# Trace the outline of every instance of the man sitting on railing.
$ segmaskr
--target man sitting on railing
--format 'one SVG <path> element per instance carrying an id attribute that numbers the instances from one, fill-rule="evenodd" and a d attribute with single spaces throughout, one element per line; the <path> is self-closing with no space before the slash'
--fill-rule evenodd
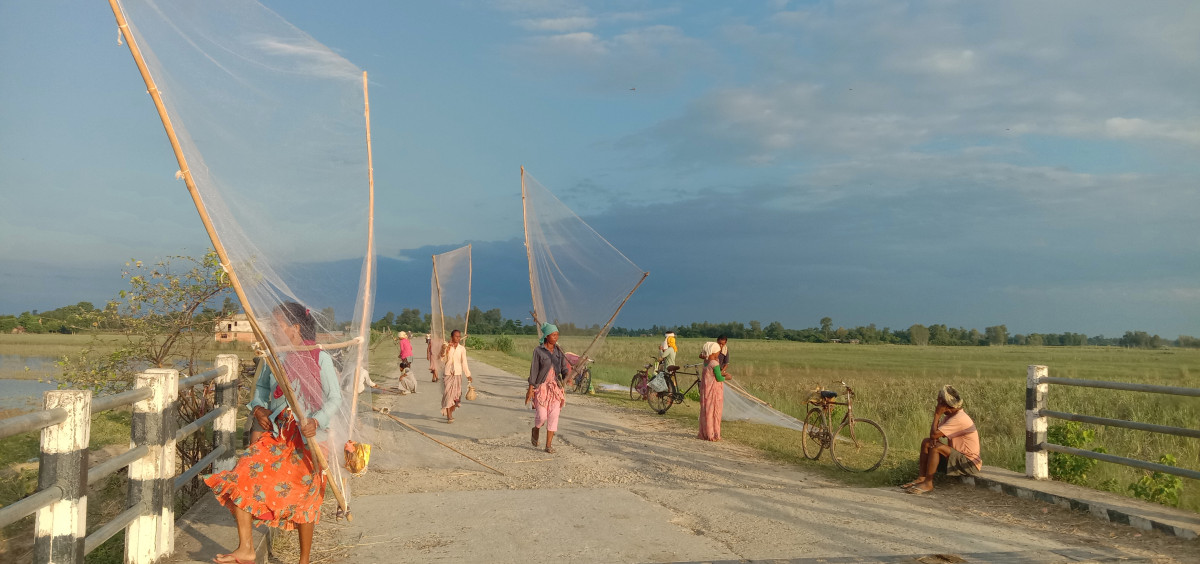
<path id="1" fill-rule="evenodd" d="M 900 486 L 913 494 L 922 494 L 933 490 L 933 475 L 940 470 L 948 476 L 977 475 L 982 466 L 979 436 L 974 422 L 962 408 L 963 400 L 955 388 L 946 384 L 940 391 L 929 438 L 922 441 L 920 458 L 918 464 L 919 478 Z M 945 437 L 949 444 L 940 441 Z"/>

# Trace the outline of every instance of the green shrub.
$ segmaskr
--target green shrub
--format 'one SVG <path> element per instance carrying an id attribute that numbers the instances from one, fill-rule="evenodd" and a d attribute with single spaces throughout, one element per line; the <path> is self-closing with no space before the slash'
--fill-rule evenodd
<path id="1" fill-rule="evenodd" d="M 482 338 L 474 336 L 467 336 L 463 342 L 464 346 L 469 349 L 480 350 L 488 348 L 486 342 Z"/>
<path id="2" fill-rule="evenodd" d="M 508 354 L 512 353 L 514 346 L 512 338 L 505 335 L 499 335 L 493 341 L 490 347 L 494 350 Z"/>
<path id="3" fill-rule="evenodd" d="M 1078 485 L 1083 485 L 1087 483 L 1088 473 L 1097 464 L 1097 460 L 1074 455 L 1058 453 L 1050 453 L 1048 463 L 1050 475 L 1055 479 Z M 1064 446 L 1083 449 L 1087 448 L 1095 439 L 1095 434 L 1093 430 L 1084 428 L 1079 422 L 1067 421 L 1060 424 L 1051 425 L 1048 430 L 1048 442 Z M 1090 450 L 1100 453 L 1107 452 L 1102 446 Z"/>
<path id="4" fill-rule="evenodd" d="M 1184 486 L 1180 477 L 1155 471 L 1144 475 L 1136 482 L 1130 484 L 1128 488 L 1135 497 L 1149 501 L 1175 507 L 1179 506 L 1179 498 Z M 1161 465 L 1176 466 L 1177 462 L 1175 457 L 1170 454 L 1165 454 L 1158 460 Z"/>

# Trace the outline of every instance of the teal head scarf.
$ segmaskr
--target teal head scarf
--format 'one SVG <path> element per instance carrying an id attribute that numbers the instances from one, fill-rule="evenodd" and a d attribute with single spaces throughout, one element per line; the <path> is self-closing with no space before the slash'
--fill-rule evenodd
<path id="1" fill-rule="evenodd" d="M 541 327 L 542 338 L 541 339 L 540 344 L 544 344 L 547 336 L 553 333 L 557 333 L 558 329 L 555 324 L 548 323 L 544 323 Z"/>

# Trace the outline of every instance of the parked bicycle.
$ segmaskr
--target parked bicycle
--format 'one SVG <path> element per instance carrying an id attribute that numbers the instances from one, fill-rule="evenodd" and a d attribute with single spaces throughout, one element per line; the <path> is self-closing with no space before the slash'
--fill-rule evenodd
<path id="1" fill-rule="evenodd" d="M 680 370 L 700 367 L 700 363 L 681 366 L 672 365 L 666 367 L 664 371 L 658 372 L 647 385 L 650 389 L 647 395 L 647 401 L 651 408 L 659 414 L 665 414 L 672 405 L 684 402 L 686 395 L 699 385 L 700 373 L 683 371 Z M 686 390 L 680 392 L 677 379 L 678 374 L 692 375 L 697 377 Z"/>
<path id="2" fill-rule="evenodd" d="M 840 382 L 845 390 L 845 402 L 835 401 L 838 396 L 837 391 L 819 390 L 807 401 L 811 406 L 803 422 L 802 452 L 808 459 L 817 460 L 824 450 L 828 449 L 835 464 L 844 470 L 855 472 L 864 472 L 876 469 L 885 458 L 888 446 L 886 434 L 880 425 L 869 419 L 855 417 L 853 410 L 854 391 L 844 382 Z M 845 406 L 845 413 L 835 431 L 832 424 L 835 406 Z"/>
<path id="3" fill-rule="evenodd" d="M 570 390 L 575 393 L 580 394 L 584 394 L 588 392 L 591 387 L 591 376 L 589 364 L 595 361 L 588 357 L 582 368 L 576 371 Z M 572 369 L 580 363 L 581 356 L 571 353 L 565 353 L 566 360 Z"/>
<path id="4" fill-rule="evenodd" d="M 644 367 L 636 372 L 631 381 L 629 392 L 630 399 L 635 401 L 646 400 L 650 392 L 649 381 L 654 375 L 663 368 L 662 361 L 654 357 L 650 357 L 653 362 L 649 364 L 644 365 Z"/>

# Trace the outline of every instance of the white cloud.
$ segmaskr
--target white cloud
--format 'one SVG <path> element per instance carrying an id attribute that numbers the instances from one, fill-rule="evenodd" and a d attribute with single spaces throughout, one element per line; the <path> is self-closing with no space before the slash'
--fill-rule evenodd
<path id="1" fill-rule="evenodd" d="M 576 16 L 570 17 L 526 19 L 518 20 L 517 24 L 526 29 L 533 31 L 555 32 L 559 33 L 591 28 L 596 25 L 596 19 L 592 17 Z"/>
<path id="2" fill-rule="evenodd" d="M 1200 145 L 1200 123 L 1172 123 L 1154 122 L 1139 118 L 1112 117 L 1104 121 L 1104 130 L 1106 134 L 1114 138 L 1143 139 L 1157 139 L 1181 142 Z"/>

